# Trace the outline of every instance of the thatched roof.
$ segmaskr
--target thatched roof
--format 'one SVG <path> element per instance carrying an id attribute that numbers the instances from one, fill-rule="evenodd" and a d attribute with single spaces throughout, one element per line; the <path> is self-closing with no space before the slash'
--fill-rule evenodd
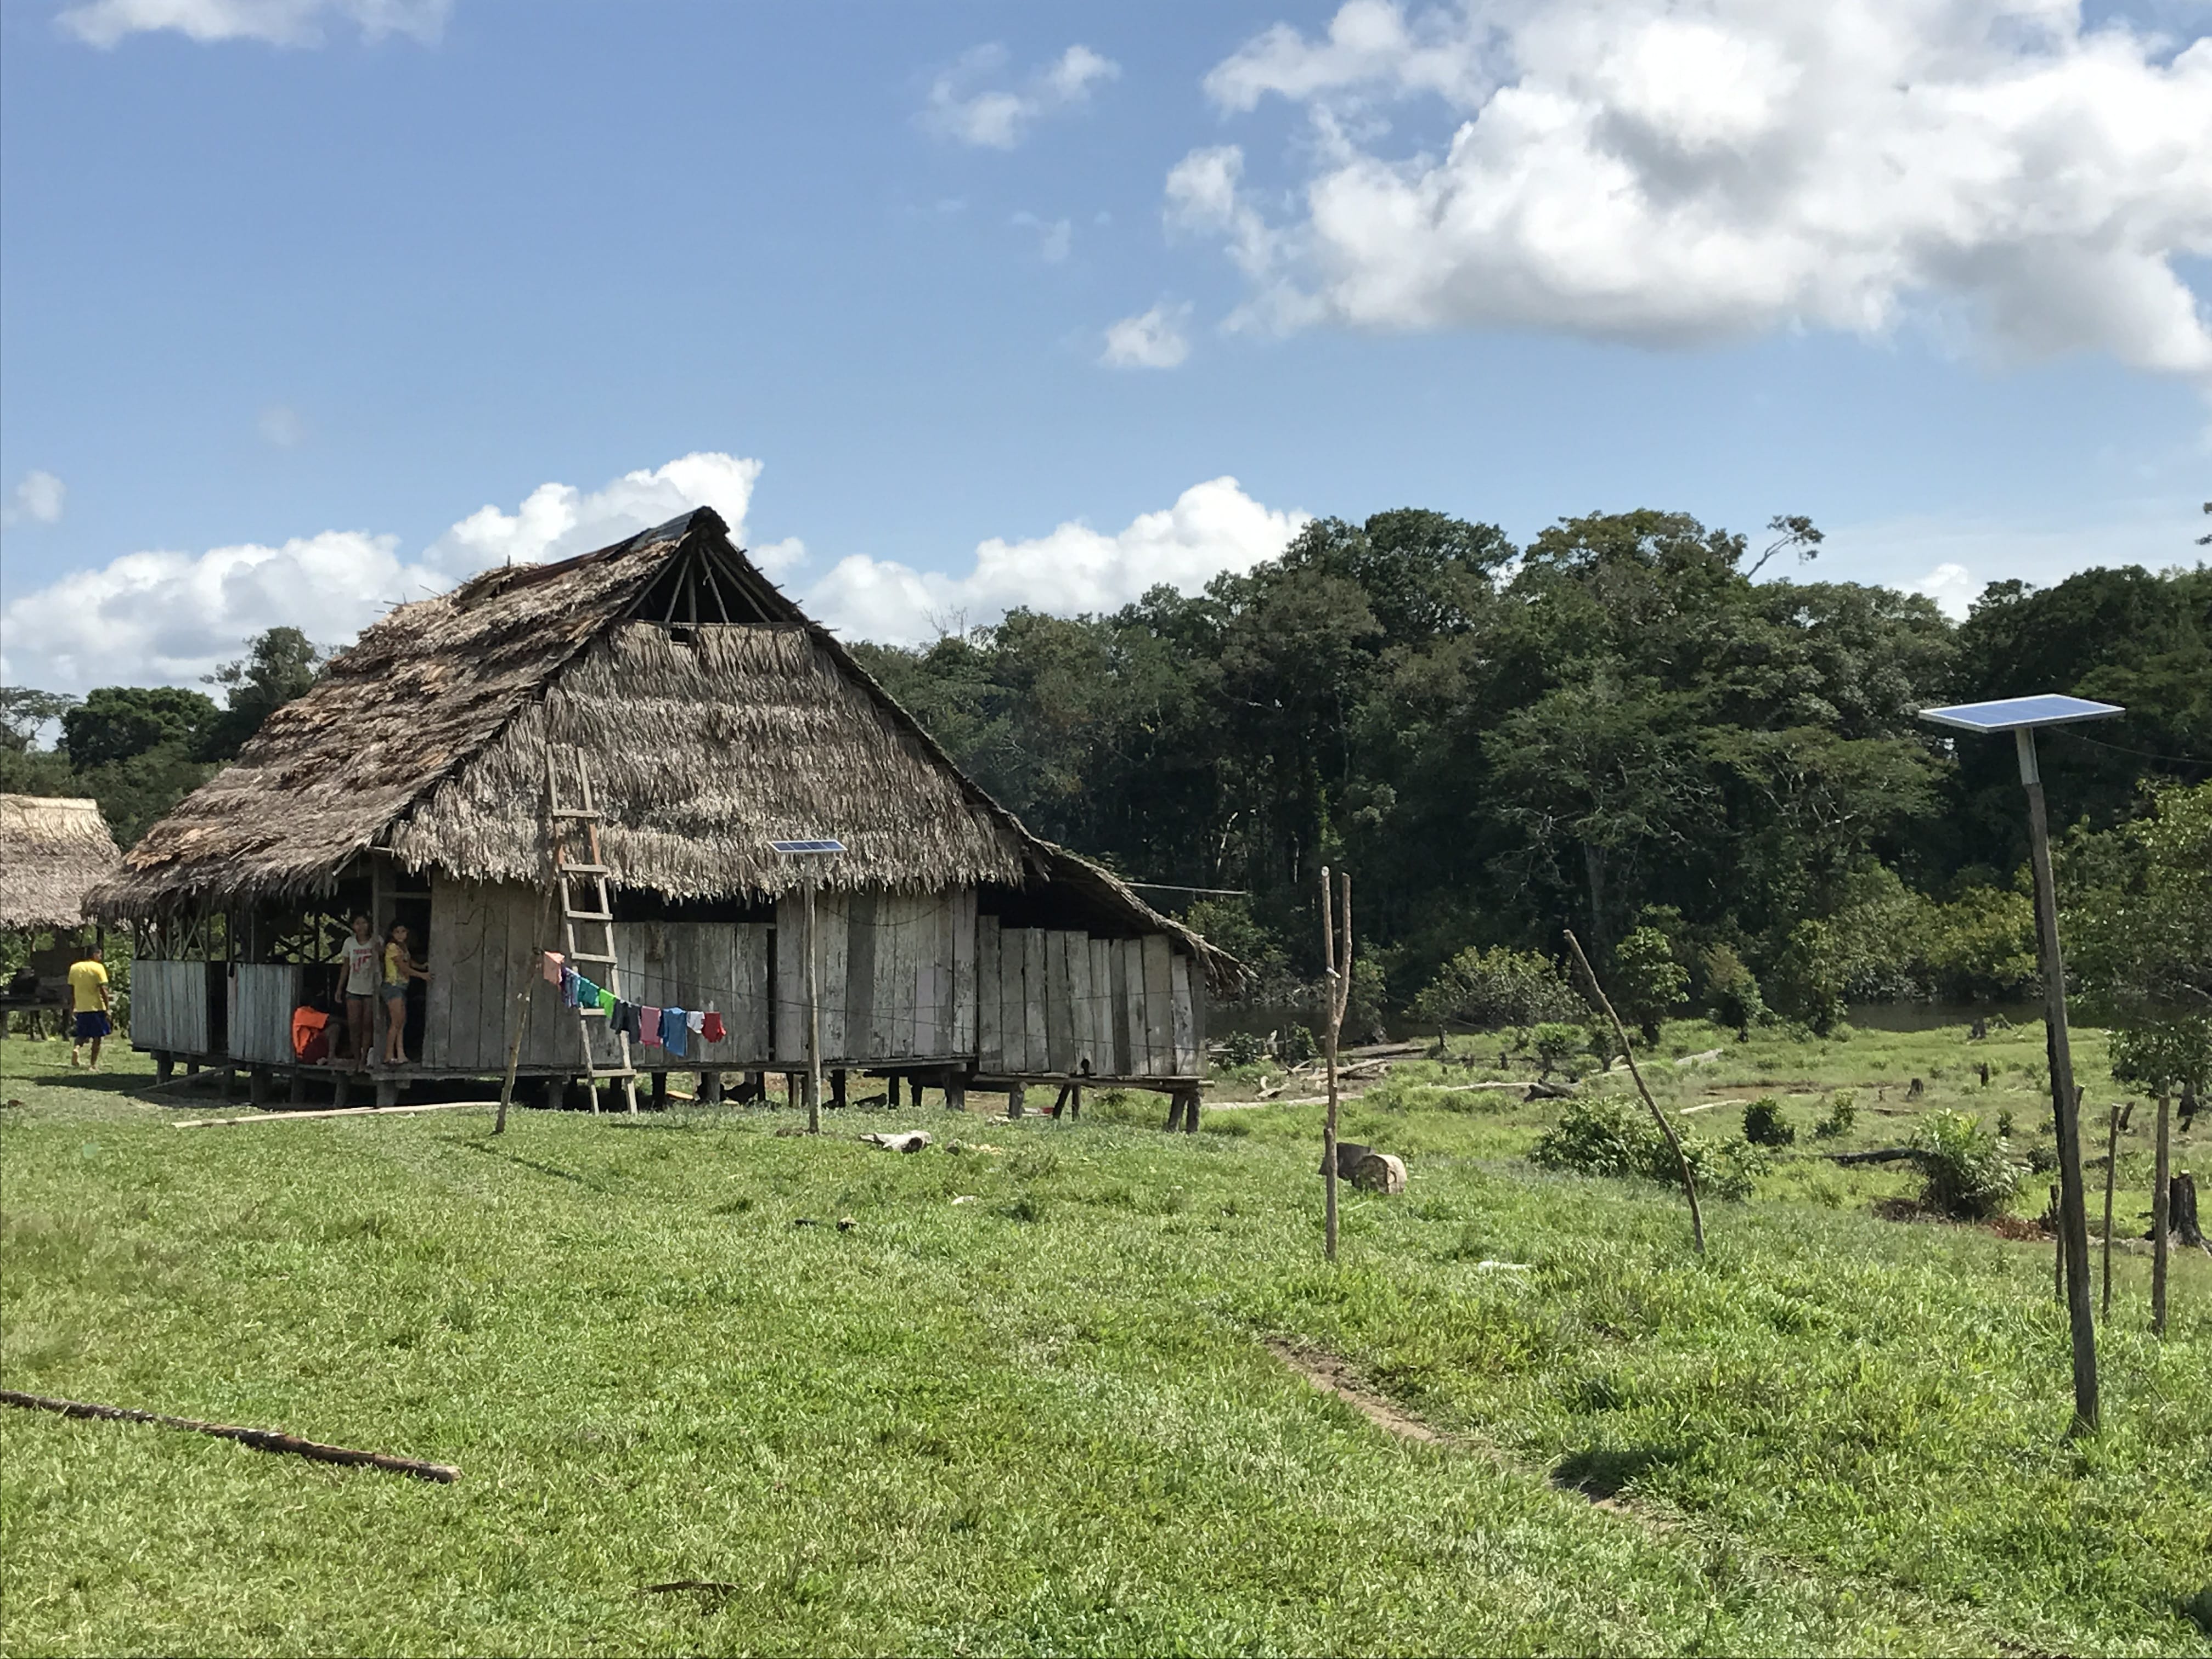
<path id="1" fill-rule="evenodd" d="M 310 692 L 276 712 L 232 764 L 146 832 L 125 860 L 125 874 L 93 896 L 99 913 L 115 917 L 326 891 L 358 854 L 381 848 L 414 870 L 434 868 L 462 880 L 542 881 L 548 862 L 544 819 L 547 761 L 583 749 L 602 811 L 604 849 L 623 885 L 679 899 L 782 892 L 801 872 L 766 842 L 836 835 L 848 849 L 818 872 L 827 887 L 928 890 L 959 884 L 1072 881 L 1142 927 L 1183 933 L 1099 867 L 1038 839 L 971 781 L 827 630 L 809 620 L 732 544 L 720 517 L 704 507 L 616 545 L 558 563 L 488 571 L 447 594 L 397 608 L 334 659 Z"/>
<path id="2" fill-rule="evenodd" d="M 95 801 L 88 799 L 0 795 L 0 927 L 63 930 L 83 925 L 85 896 L 92 887 L 116 875 L 120 854 Z"/>

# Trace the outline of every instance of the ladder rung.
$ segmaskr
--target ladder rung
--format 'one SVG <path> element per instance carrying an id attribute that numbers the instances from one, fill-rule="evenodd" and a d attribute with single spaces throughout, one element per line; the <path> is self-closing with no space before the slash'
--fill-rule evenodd
<path id="1" fill-rule="evenodd" d="M 581 961 L 599 963 L 612 963 L 617 960 L 616 957 L 610 955 L 577 951 L 569 953 L 567 959 L 570 961 Z"/>
<path id="2" fill-rule="evenodd" d="M 575 1010 L 580 1018 L 608 1018 L 606 1012 L 595 1005 L 586 1005 Z"/>
<path id="3" fill-rule="evenodd" d="M 603 876 L 611 873 L 611 866 L 599 864 L 580 863 L 565 863 L 560 866 L 559 872 L 563 878 L 573 876 Z"/>
<path id="4" fill-rule="evenodd" d="M 570 921 L 609 922 L 613 921 L 611 912 L 571 910 L 564 908 L 564 917 Z"/>
<path id="5" fill-rule="evenodd" d="M 595 808 L 571 808 L 556 807 L 550 810 L 550 816 L 556 818 L 586 820 L 598 820 L 604 815 Z"/>

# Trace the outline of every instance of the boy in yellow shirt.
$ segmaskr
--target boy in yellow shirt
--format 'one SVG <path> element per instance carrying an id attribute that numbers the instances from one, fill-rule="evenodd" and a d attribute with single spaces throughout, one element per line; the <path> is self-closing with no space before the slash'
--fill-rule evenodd
<path id="1" fill-rule="evenodd" d="M 68 972 L 75 1021 L 71 1066 L 80 1066 L 84 1042 L 91 1042 L 90 1067 L 98 1068 L 102 1040 L 111 1030 L 108 975 L 96 947 L 88 947 Z"/>

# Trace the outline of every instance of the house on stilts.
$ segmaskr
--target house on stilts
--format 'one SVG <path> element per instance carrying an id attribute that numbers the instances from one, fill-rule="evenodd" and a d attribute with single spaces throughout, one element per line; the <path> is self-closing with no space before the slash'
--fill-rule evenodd
<path id="1" fill-rule="evenodd" d="M 119 852 L 96 802 L 91 799 L 0 794 L 0 932 L 23 936 L 29 945 L 24 966 L 0 992 L 0 1015 L 16 1010 L 60 1010 L 67 1007 L 69 965 L 79 957 L 88 925 L 84 904 L 88 891 L 118 874 Z M 52 935 L 52 943 L 40 945 L 41 935 Z"/>
<path id="2" fill-rule="evenodd" d="M 611 547 L 557 563 L 489 570 L 444 595 L 398 607 L 335 659 L 309 693 L 275 712 L 236 761 L 149 830 L 88 902 L 92 915 L 134 930 L 132 1040 L 160 1064 L 246 1071 L 258 1100 L 283 1080 L 296 1101 L 342 1072 L 295 1060 L 293 1012 L 331 993 L 350 915 L 405 923 L 431 976 L 411 991 L 404 1066 L 374 1073 L 379 1100 L 395 1101 L 413 1081 L 518 1075 L 548 1100 L 621 1063 L 611 1022 L 580 1018 L 543 974 L 544 950 L 562 948 L 553 816 L 588 778 L 611 902 L 613 976 L 626 1000 L 716 1013 L 720 1040 L 691 1032 L 684 1053 L 632 1046 L 658 1097 L 671 1071 L 697 1073 L 702 1098 L 718 1099 L 728 1073 L 750 1089 L 805 1066 L 811 1012 L 833 1104 L 860 1074 L 948 1091 L 1005 1091 L 1019 1110 L 1024 1085 L 1122 1083 L 1168 1095 L 1171 1121 L 1195 1126 L 1209 1000 L 1237 988 L 1238 964 L 1144 902 L 1103 867 L 1036 836 L 960 771 L 908 712 L 752 566 L 713 510 L 701 509 Z M 790 856 L 770 843 L 823 838 L 842 843 L 839 854 Z M 813 1000 L 808 1001 L 803 884 L 813 881 Z"/>

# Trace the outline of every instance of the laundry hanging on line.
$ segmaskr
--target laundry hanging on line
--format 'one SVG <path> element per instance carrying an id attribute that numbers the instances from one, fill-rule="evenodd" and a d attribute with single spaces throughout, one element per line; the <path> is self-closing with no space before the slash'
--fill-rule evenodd
<path id="1" fill-rule="evenodd" d="M 558 985 L 564 1005 L 581 1012 L 596 1009 L 608 1016 L 611 1033 L 633 1038 L 647 1047 L 659 1047 L 677 1059 L 689 1055 L 690 1039 L 696 1036 L 704 1044 L 725 1042 L 730 1032 L 721 1015 L 714 1010 L 687 1010 L 678 1006 L 654 1007 L 633 1003 L 591 981 L 567 964 L 563 952 L 541 950 L 541 971 L 549 982 Z"/>

